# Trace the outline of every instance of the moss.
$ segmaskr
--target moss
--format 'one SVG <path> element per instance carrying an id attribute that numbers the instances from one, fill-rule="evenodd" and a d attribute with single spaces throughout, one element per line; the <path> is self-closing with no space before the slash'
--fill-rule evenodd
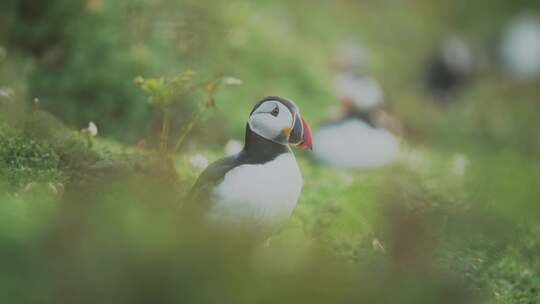
<path id="1" fill-rule="evenodd" d="M 75 176 L 77 172 L 104 158 L 102 153 L 89 149 L 79 133 L 71 131 L 49 113 L 38 110 L 21 113 L 17 120 L 0 125 L 0 179 L 2 183 L 12 190 L 19 189 L 31 183 L 66 183 Z"/>
<path id="2" fill-rule="evenodd" d="M 61 160 L 51 144 L 43 142 L 39 142 L 33 139 L 26 137 L 19 131 L 4 126 L 0 130 L 0 175 L 6 180 L 10 187 L 21 187 L 31 182 L 63 182 L 65 177 L 61 169 Z"/>

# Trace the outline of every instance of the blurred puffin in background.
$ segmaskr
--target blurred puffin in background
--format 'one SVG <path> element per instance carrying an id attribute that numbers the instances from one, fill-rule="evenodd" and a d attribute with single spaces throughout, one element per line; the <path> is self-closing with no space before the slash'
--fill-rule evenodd
<path id="1" fill-rule="evenodd" d="M 302 188 L 302 177 L 294 155 L 290 148 L 290 144 L 303 149 L 312 149 L 312 139 L 310 127 L 300 114 L 297 106 L 291 101 L 282 97 L 270 96 L 264 98 L 256 104 L 251 112 L 246 126 L 244 147 L 239 153 L 219 160 L 213 163 L 200 175 L 191 192 L 191 208 L 195 207 L 211 224 L 242 225 L 254 225 L 265 229 L 274 227 L 288 218 L 295 207 Z"/>
<path id="2" fill-rule="evenodd" d="M 344 168 L 373 168 L 383 166 L 395 160 L 399 151 L 399 140 L 387 128 L 399 129 L 397 121 L 381 110 L 384 99 L 383 90 L 377 80 L 369 76 L 367 71 L 368 59 L 367 51 L 361 47 L 354 44 L 349 43 L 341 48 L 333 65 L 338 71 L 334 81 L 334 89 L 342 107 L 338 118 L 322 124 L 314 135 L 314 143 L 313 151 L 316 159 L 324 164 Z"/>
<path id="3" fill-rule="evenodd" d="M 464 40 L 457 36 L 451 36 L 446 39 L 433 53 L 426 66 L 424 74 L 424 86 L 428 93 L 438 101 L 444 103 L 452 101 L 458 92 L 470 81 L 473 70 L 473 56 L 470 48 Z"/>
<path id="4" fill-rule="evenodd" d="M 499 57 L 504 69 L 509 76 L 515 80 L 522 81 L 532 81 L 540 79 L 540 15 L 532 13 L 524 13 L 517 16 L 510 20 L 503 33 L 499 49 Z"/>

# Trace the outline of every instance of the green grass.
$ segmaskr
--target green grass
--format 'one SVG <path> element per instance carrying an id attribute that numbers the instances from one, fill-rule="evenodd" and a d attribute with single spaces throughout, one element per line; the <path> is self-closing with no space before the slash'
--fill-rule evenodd
<path id="1" fill-rule="evenodd" d="M 538 284 L 540 270 L 537 213 L 535 185 L 539 178 L 535 158 L 519 152 L 487 152 L 472 145 L 463 148 L 469 163 L 463 171 L 456 169 L 456 159 L 462 157 L 445 149 L 423 148 L 404 145 L 402 155 L 397 163 L 386 168 L 366 171 L 344 171 L 316 164 L 308 153 L 296 151 L 304 180 L 304 187 L 300 201 L 291 219 L 271 238 L 271 249 L 301 264 L 314 251 L 329 257 L 336 262 L 346 262 L 365 275 L 373 271 L 384 277 L 376 280 L 374 291 L 386 284 L 413 284 L 409 288 L 395 293 L 405 292 L 414 299 L 430 298 L 427 293 L 411 294 L 416 282 L 424 285 L 424 271 L 435 273 L 449 273 L 453 279 L 443 276 L 434 278 L 431 292 L 438 293 L 438 286 L 452 286 L 452 280 L 468 285 L 475 297 L 491 299 L 499 303 L 533 303 L 539 299 Z M 21 263 L 50 263 L 48 258 L 25 254 L 33 247 L 40 248 L 52 234 L 59 237 L 67 232 L 64 227 L 57 236 L 54 227 L 67 225 L 72 217 L 83 216 L 85 229 L 77 238 L 99 246 L 109 243 L 110 250 L 122 252 L 124 246 L 133 246 L 142 252 L 167 251 L 174 236 L 169 234 L 182 222 L 155 224 L 175 213 L 183 195 L 194 182 L 201 170 L 193 167 L 188 158 L 200 152 L 212 161 L 224 156 L 222 146 L 205 147 L 192 145 L 176 159 L 176 178 L 168 180 L 164 171 L 153 162 L 152 153 L 105 139 L 96 139 L 91 149 L 78 133 L 62 127 L 52 118 L 37 119 L 37 112 L 30 115 L 25 123 L 3 127 L 0 138 L 2 143 L 0 176 L 8 190 L 1 201 L 2 213 L 0 242 L 14 254 L 23 254 Z M 71 260 L 93 259 L 86 254 L 108 255 L 100 249 L 83 247 L 79 250 L 68 249 Z M 406 277 L 398 276 L 393 283 L 384 278 L 387 267 L 406 270 Z M 23 284 L 14 277 L 3 276 L 4 285 L 20 289 Z M 76 246 L 67 240 L 61 240 L 67 247 Z M 121 276 L 132 266 L 126 265 L 120 272 Z M 128 238 L 112 246 L 116 238 Z M 97 275 L 91 268 L 86 271 L 89 276 Z M 221 276 L 237 275 L 224 270 Z M 109 236 L 113 227 L 121 229 Z M 65 209 L 67 203 L 78 207 Z M 47 131 L 47 125 L 57 125 Z"/>

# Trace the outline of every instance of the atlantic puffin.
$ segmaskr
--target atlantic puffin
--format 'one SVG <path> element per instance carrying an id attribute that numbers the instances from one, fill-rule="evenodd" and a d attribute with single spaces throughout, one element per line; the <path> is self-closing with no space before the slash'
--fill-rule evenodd
<path id="1" fill-rule="evenodd" d="M 342 106 L 341 112 L 337 118 L 323 123 L 314 135 L 314 145 L 313 150 L 315 158 L 324 164 L 344 168 L 373 168 L 385 165 L 391 162 L 396 158 L 399 148 L 399 141 L 391 132 L 387 130 L 388 122 L 398 123 L 381 109 L 384 99 L 382 87 L 376 79 L 370 76 L 367 70 L 366 52 L 348 45 L 339 55 L 336 66 L 338 70 L 333 83 L 335 93 Z"/>
<path id="2" fill-rule="evenodd" d="M 470 47 L 463 39 L 458 36 L 449 36 L 439 45 L 428 60 L 424 72 L 424 85 L 428 94 L 436 98 L 435 100 L 443 103 L 447 103 L 453 101 L 456 95 L 471 79 L 473 68 L 474 60 Z"/>
<path id="3" fill-rule="evenodd" d="M 217 160 L 204 170 L 195 183 L 190 194 L 191 205 L 205 221 L 213 225 L 255 225 L 272 229 L 288 219 L 296 205 L 302 189 L 303 181 L 296 159 L 290 147 L 291 145 L 310 151 L 312 147 L 312 136 L 310 126 L 303 118 L 294 102 L 286 98 L 275 96 L 268 96 L 259 101 L 250 113 L 246 126 L 244 147 L 239 153 Z"/>

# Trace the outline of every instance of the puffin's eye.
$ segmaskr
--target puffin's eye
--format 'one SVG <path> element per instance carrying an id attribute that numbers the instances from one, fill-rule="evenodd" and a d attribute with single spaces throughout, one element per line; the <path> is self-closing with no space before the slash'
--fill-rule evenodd
<path id="1" fill-rule="evenodd" d="M 271 114 L 275 117 L 277 117 L 279 113 L 279 107 L 277 106 L 272 110 Z"/>

